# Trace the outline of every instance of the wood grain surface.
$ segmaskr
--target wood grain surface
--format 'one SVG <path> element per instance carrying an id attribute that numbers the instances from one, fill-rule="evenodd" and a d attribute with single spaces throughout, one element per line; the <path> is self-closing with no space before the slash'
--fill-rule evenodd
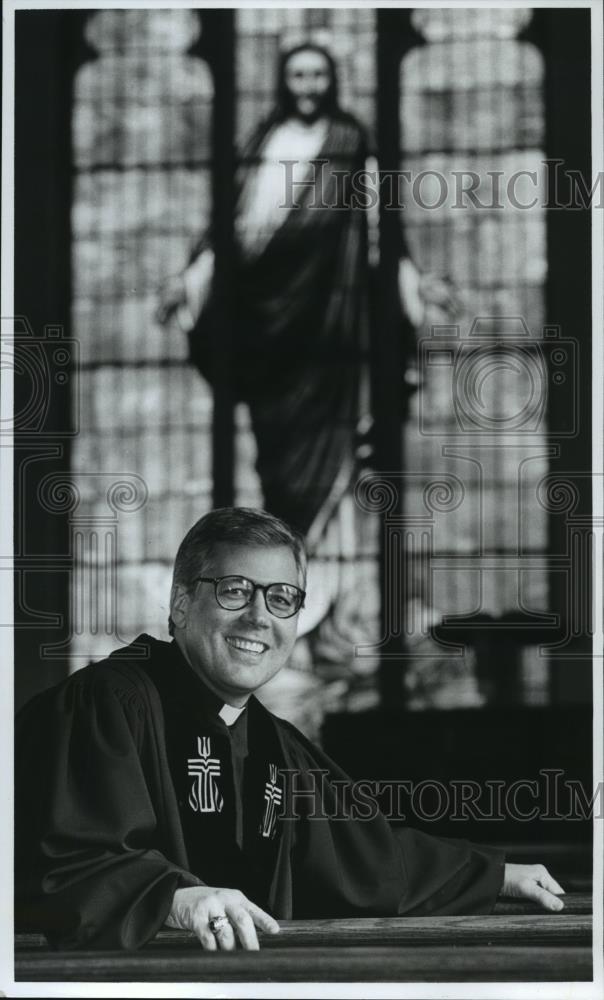
<path id="1" fill-rule="evenodd" d="M 584 981 L 592 978 L 591 949 L 583 947 L 477 946 L 380 947 L 307 947 L 270 949 L 253 952 L 205 952 L 201 950 L 164 948 L 140 953 L 106 953 L 90 952 L 74 954 L 28 953 L 17 957 L 14 977 L 19 981 L 128 982 L 402 982 Z"/>
<path id="2" fill-rule="evenodd" d="M 260 952 L 205 952 L 191 932 L 164 929 L 139 952 L 52 952 L 41 934 L 18 934 L 15 938 L 15 977 L 17 981 L 230 982 L 402 982 L 585 981 L 591 980 L 591 897 L 587 894 L 565 895 L 565 909 L 559 913 L 530 912 L 534 907 L 522 901 L 501 901 L 491 916 L 367 918 L 282 921 L 279 935 L 262 935 Z"/>

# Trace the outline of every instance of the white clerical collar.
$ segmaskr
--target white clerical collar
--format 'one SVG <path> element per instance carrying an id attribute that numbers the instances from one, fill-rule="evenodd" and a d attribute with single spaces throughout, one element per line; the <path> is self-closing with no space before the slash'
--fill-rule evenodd
<path id="1" fill-rule="evenodd" d="M 245 705 L 241 708 L 237 708 L 225 703 L 218 714 L 228 727 L 232 726 L 234 724 L 245 709 Z"/>

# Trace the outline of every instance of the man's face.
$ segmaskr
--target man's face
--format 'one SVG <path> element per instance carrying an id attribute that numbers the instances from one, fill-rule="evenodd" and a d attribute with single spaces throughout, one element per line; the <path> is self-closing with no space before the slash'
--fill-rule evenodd
<path id="1" fill-rule="evenodd" d="M 329 62 L 322 53 L 311 50 L 301 50 L 290 57 L 287 61 L 284 73 L 286 86 L 292 97 L 294 107 L 297 115 L 305 121 L 312 121 L 319 117 L 324 107 L 325 97 L 331 86 L 331 72 Z"/>
<path id="2" fill-rule="evenodd" d="M 177 642 L 194 670 L 212 691 L 228 703 L 238 707 L 244 705 L 251 694 L 279 671 L 288 658 L 295 641 L 298 615 L 285 619 L 277 618 L 266 609 L 263 592 L 257 590 L 251 603 L 242 609 L 234 611 L 224 609 L 217 604 L 213 583 L 199 582 L 190 594 L 179 589 L 172 603 L 172 617 L 177 628 Z M 286 546 L 260 548 L 223 544 L 216 547 L 212 560 L 200 567 L 199 574 L 205 577 L 244 576 L 263 585 L 280 582 L 302 587 L 292 551 Z"/>

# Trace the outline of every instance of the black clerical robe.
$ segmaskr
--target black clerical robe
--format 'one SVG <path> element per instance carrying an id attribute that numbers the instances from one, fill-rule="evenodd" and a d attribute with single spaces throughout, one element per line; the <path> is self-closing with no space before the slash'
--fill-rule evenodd
<path id="1" fill-rule="evenodd" d="M 176 646 L 141 635 L 137 641 L 33 699 L 19 714 L 16 727 L 16 924 L 18 929 L 40 929 L 56 947 L 135 948 L 150 940 L 166 920 L 176 888 L 202 884 L 237 887 L 278 918 L 484 913 L 491 910 L 503 880 L 503 856 L 463 841 L 438 840 L 408 828 L 395 837 L 383 817 L 341 819 L 341 789 L 347 775 L 291 725 L 273 716 L 252 696 L 242 721 L 230 731 L 217 714 L 221 706 L 196 677 Z M 136 646 L 147 658 L 134 658 Z"/>

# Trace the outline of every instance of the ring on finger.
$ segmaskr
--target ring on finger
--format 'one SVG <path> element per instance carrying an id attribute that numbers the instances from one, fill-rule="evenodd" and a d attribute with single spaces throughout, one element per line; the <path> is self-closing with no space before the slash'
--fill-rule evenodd
<path id="1" fill-rule="evenodd" d="M 209 928 L 212 933 L 216 935 L 222 931 L 226 926 L 230 926 L 230 921 L 226 915 L 222 915 L 220 916 L 214 917 L 209 920 Z"/>

